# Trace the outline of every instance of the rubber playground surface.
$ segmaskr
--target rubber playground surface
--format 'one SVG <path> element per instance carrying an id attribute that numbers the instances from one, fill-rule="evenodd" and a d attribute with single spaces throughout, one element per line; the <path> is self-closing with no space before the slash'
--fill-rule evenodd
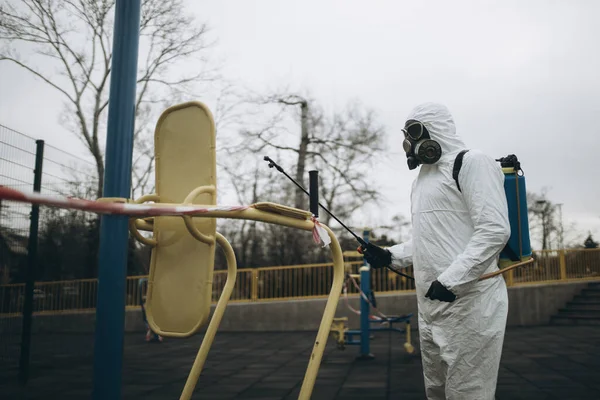
<path id="1" fill-rule="evenodd" d="M 496 399 L 600 399 L 600 326 L 550 326 L 544 327 L 508 329 L 499 376 Z M 297 399 L 316 332 L 278 333 L 254 333 L 218 333 L 195 391 L 193 399 Z M 405 354 L 402 335 L 394 332 L 377 332 L 370 346 L 375 359 L 367 361 L 357 360 L 358 347 L 352 345 L 342 352 L 329 340 L 311 399 L 425 399 L 417 333 L 413 331 L 416 350 L 413 356 Z M 0 399 L 89 399 L 92 387 L 93 335 L 47 335 L 34 336 L 31 378 L 25 389 L 19 387 L 10 376 L 16 371 L 3 365 L 0 372 Z M 145 343 L 142 334 L 127 334 L 124 342 L 122 399 L 178 399 L 202 338 L 198 336 L 188 339 L 167 339 L 161 344 Z"/>

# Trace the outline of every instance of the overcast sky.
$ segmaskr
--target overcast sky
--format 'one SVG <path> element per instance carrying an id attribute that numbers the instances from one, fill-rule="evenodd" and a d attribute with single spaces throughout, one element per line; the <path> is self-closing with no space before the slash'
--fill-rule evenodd
<path id="1" fill-rule="evenodd" d="M 224 74 L 258 91 L 287 85 L 295 90 L 308 91 L 328 109 L 340 109 L 350 100 L 357 99 L 377 112 L 388 133 L 389 149 L 397 155 L 379 163 L 371 175 L 377 181 L 386 201 L 383 208 L 366 210 L 356 219 L 355 224 L 389 224 L 388 216 L 400 213 L 409 215 L 410 185 L 417 173 L 407 169 L 401 146 L 401 128 L 410 109 L 422 101 L 438 101 L 446 104 L 454 115 L 458 131 L 470 148 L 478 148 L 497 158 L 514 152 L 521 160 L 529 191 L 539 192 L 547 186 L 550 201 L 563 204 L 565 226 L 576 222 L 581 242 L 590 231 L 600 239 L 599 129 L 597 123 L 600 110 L 600 49 L 597 44 L 600 37 L 600 1 L 553 1 L 356 1 L 308 0 L 297 2 L 276 0 L 250 1 L 210 1 L 188 0 L 189 11 L 210 24 L 218 42 L 213 55 L 224 60 Z M 13 66 L 0 62 L 0 123 L 56 144 L 67 134 L 58 121 L 62 100 L 52 89 Z M 80 144 L 73 140 L 66 146 L 70 151 L 87 156 Z"/>

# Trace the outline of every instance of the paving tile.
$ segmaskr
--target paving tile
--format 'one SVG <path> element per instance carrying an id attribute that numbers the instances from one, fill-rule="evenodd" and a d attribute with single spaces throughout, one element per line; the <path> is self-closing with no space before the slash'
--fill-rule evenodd
<path id="1" fill-rule="evenodd" d="M 600 329 L 588 327 L 550 327 L 508 328 L 498 378 L 496 398 L 500 400 L 579 399 L 600 399 Z M 315 332 L 253 333 L 218 333 L 194 392 L 193 399 L 297 399 L 304 377 L 315 336 Z M 330 340 L 327 345 L 311 400 L 356 399 L 425 399 L 417 332 L 413 332 L 417 352 L 407 355 L 397 333 L 378 332 L 370 347 L 376 359 L 367 361 L 357 359 L 359 347 L 350 346 L 340 352 Z M 37 400 L 50 398 L 73 399 L 89 398 L 92 386 L 93 362 L 93 337 L 85 335 L 63 335 L 43 334 L 35 337 L 31 365 L 31 378 L 27 387 L 22 388 L 15 384 L 17 370 L 14 366 L 0 363 L 0 398 Z M 187 339 L 167 339 L 161 344 L 145 343 L 141 334 L 128 334 L 125 338 L 122 398 L 147 400 L 179 398 L 202 339 L 201 334 Z"/>

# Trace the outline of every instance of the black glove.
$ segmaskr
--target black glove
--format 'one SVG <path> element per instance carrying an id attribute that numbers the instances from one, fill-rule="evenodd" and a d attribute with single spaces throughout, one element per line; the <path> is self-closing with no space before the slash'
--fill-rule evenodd
<path id="1" fill-rule="evenodd" d="M 372 244 L 367 242 L 366 248 L 363 248 L 363 253 L 364 257 L 369 264 L 372 268 L 377 269 L 391 265 L 391 254 L 388 250 Z"/>
<path id="2" fill-rule="evenodd" d="M 425 296 L 426 298 L 430 298 L 432 300 L 438 300 L 446 302 L 452 302 L 456 299 L 456 295 L 455 295 L 450 291 L 443 286 L 437 279 L 431 285 Z"/>

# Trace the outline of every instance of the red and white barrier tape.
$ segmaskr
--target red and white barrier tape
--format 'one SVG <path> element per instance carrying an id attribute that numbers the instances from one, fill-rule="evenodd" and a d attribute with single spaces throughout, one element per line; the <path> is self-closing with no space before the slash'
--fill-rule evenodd
<path id="1" fill-rule="evenodd" d="M 345 300 L 345 302 L 348 308 L 353 312 L 358 315 L 362 314 L 361 313 L 360 311 L 355 309 L 350 305 L 348 297 L 348 287 L 347 289 L 348 278 L 344 283 L 343 288 L 343 292 Z"/>
<path id="2" fill-rule="evenodd" d="M 352 276 L 349 276 L 349 278 L 352 282 L 355 287 L 359 292 L 361 297 L 367 302 L 374 311 L 380 315 L 381 319 L 387 319 L 388 317 L 376 308 L 361 289 L 359 285 L 356 281 Z M 372 316 L 371 317 L 379 318 L 380 317 Z"/>
<path id="3" fill-rule="evenodd" d="M 64 197 L 49 196 L 37 193 L 26 193 L 4 186 L 0 186 L 0 199 L 5 200 L 42 205 L 53 207 L 68 209 L 73 209 L 101 214 L 121 215 L 141 217 L 164 216 L 177 216 L 194 215 L 206 213 L 214 211 L 241 211 L 249 208 L 252 206 L 224 206 L 204 207 L 192 205 L 184 205 L 170 206 L 96 201 Z M 319 223 L 317 219 L 313 217 L 314 226 L 313 231 L 313 238 L 317 244 L 323 243 L 323 248 L 332 242 L 327 232 Z"/>
<path id="4" fill-rule="evenodd" d="M 350 304 L 348 296 L 347 281 L 348 283 L 349 278 L 344 282 L 343 291 L 345 301 L 347 308 L 357 315 L 361 315 L 361 311 L 353 308 Z M 379 312 L 376 308 L 372 306 L 372 302 L 368 301 L 372 308 L 374 309 L 382 315 L 382 317 L 377 316 L 372 314 L 368 315 L 370 320 L 378 321 L 382 321 L 382 324 L 386 324 L 387 316 L 386 316 Z M 364 293 L 359 287 L 359 291 L 363 298 L 365 298 Z"/>
<path id="5" fill-rule="evenodd" d="M 321 244 L 322 242 L 322 247 L 327 247 L 331 243 L 331 239 L 328 234 L 326 230 L 322 227 L 317 219 L 314 216 L 310 219 L 314 222 L 314 227 L 312 232 L 313 234 L 313 239 L 316 244 Z"/>
<path id="6" fill-rule="evenodd" d="M 226 206 L 202 207 L 191 205 L 165 206 L 98 201 L 63 197 L 49 196 L 37 193 L 24 193 L 17 190 L 2 186 L 0 186 L 0 199 L 43 205 L 54 207 L 70 209 L 74 209 L 102 214 L 120 215 L 124 215 L 140 217 L 163 216 L 176 216 L 191 215 L 205 213 L 212 211 L 235 211 L 247 209 L 250 206 Z"/>

